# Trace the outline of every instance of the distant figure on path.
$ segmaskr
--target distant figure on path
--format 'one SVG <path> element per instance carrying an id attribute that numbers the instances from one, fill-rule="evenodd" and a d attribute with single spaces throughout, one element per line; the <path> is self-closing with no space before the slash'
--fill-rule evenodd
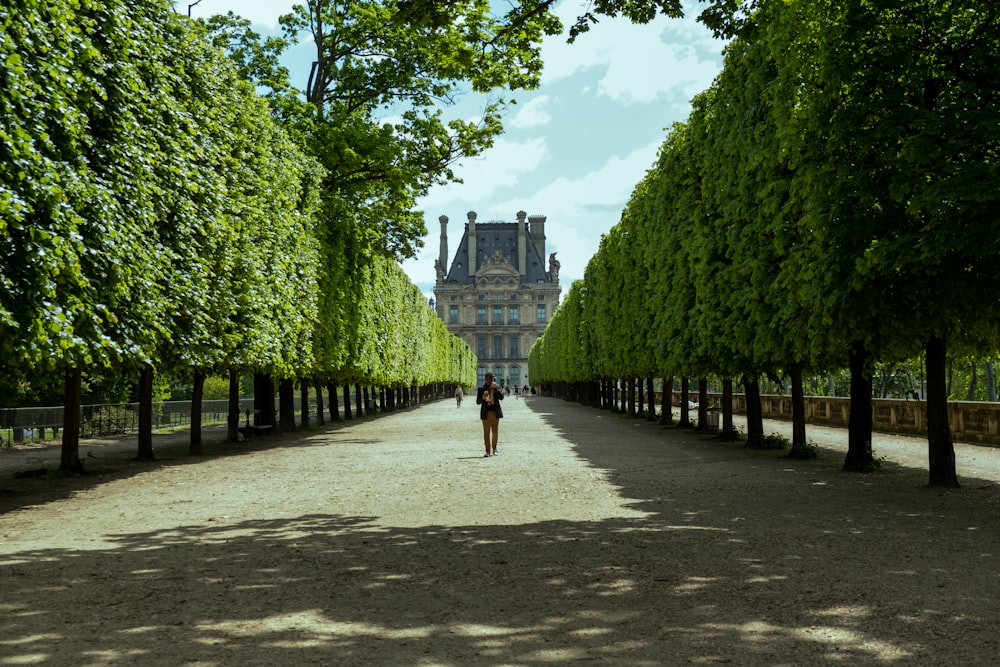
<path id="1" fill-rule="evenodd" d="M 503 416 L 501 402 L 505 395 L 496 384 L 492 373 L 486 373 L 484 387 L 478 389 L 476 402 L 481 406 L 480 415 L 483 426 L 484 442 L 486 452 L 483 458 L 497 455 L 498 432 L 499 421 Z"/>
<path id="2" fill-rule="evenodd" d="M 457 408 L 460 408 L 464 395 L 463 391 L 461 386 L 457 386 L 454 394 L 457 404 Z"/>

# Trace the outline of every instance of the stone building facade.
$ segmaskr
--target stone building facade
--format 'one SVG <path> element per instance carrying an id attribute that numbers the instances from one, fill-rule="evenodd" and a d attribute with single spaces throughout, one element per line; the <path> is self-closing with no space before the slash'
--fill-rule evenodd
<path id="1" fill-rule="evenodd" d="M 545 216 L 517 212 L 515 222 L 493 221 L 477 224 L 477 212 L 469 211 L 463 235 L 449 265 L 447 226 L 448 216 L 441 216 L 440 254 L 436 262 L 436 281 L 434 290 L 436 311 L 451 332 L 466 341 L 478 358 L 477 381 L 481 386 L 486 372 L 492 372 L 503 386 L 522 386 L 530 383 L 527 373 L 528 353 L 532 344 L 541 334 L 560 300 L 559 263 L 552 252 L 546 259 Z"/>

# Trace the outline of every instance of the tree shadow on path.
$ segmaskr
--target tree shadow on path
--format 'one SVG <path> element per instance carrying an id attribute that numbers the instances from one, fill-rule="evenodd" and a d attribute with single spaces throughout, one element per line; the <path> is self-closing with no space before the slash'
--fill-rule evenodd
<path id="1" fill-rule="evenodd" d="M 1000 546 L 996 511 L 966 494 L 937 495 L 892 485 L 882 487 L 818 468 L 788 466 L 716 443 L 567 404 L 539 401 L 530 406 L 591 466 L 602 471 L 642 517 L 581 521 L 546 521 L 508 525 L 386 527 L 375 517 L 308 513 L 293 518 L 204 523 L 105 538 L 115 543 L 90 550 L 39 549 L 14 553 L 0 560 L 0 646 L 8 664 L 91 664 L 540 665 L 587 663 L 606 665 L 738 664 L 742 665 L 845 664 L 900 665 L 989 664 L 1000 651 L 996 632 Z"/>

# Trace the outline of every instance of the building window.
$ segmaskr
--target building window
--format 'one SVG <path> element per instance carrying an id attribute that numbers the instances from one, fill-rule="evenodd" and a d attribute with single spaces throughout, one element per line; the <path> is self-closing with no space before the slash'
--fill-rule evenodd
<path id="1" fill-rule="evenodd" d="M 486 334 L 478 334 L 477 337 L 476 353 L 479 358 L 487 358 L 487 339 Z"/>
<path id="2" fill-rule="evenodd" d="M 512 334 L 509 338 L 509 354 L 511 359 L 516 359 L 520 357 L 519 340 L 519 334 Z"/>
<path id="3" fill-rule="evenodd" d="M 504 373 L 503 368 L 499 366 L 495 366 L 493 370 L 495 382 L 503 387 L 504 383 Z"/>
<path id="4" fill-rule="evenodd" d="M 503 324 L 503 320 L 502 307 L 498 305 L 493 305 L 493 318 L 492 320 L 493 324 Z"/>
<path id="5" fill-rule="evenodd" d="M 537 307 L 537 323 L 542 324 L 546 323 L 546 306 L 540 303 Z"/>
<path id="6" fill-rule="evenodd" d="M 478 367 L 477 370 L 477 386 L 482 387 L 485 383 L 485 376 L 488 370 L 484 367 Z"/>
<path id="7" fill-rule="evenodd" d="M 493 300 L 496 301 L 500 301 L 504 300 L 504 299 L 503 295 L 498 293 L 493 296 Z"/>
<path id="8" fill-rule="evenodd" d="M 449 305 L 449 323 L 453 324 L 457 324 L 459 321 L 459 309 L 457 305 Z"/>
<path id="9" fill-rule="evenodd" d="M 510 377 L 510 381 L 511 385 L 516 386 L 520 386 L 521 382 L 520 373 L 520 368 L 517 366 L 512 366 L 509 370 Z"/>
<path id="10" fill-rule="evenodd" d="M 544 301 L 545 299 L 545 295 L 538 295 L 537 298 L 538 301 Z"/>
<path id="11" fill-rule="evenodd" d="M 493 337 L 493 358 L 500 359 L 504 359 L 503 348 L 503 336 L 500 334 L 495 334 Z"/>
<path id="12" fill-rule="evenodd" d="M 456 295 L 451 295 L 450 298 L 451 301 L 455 301 L 459 300 L 459 297 Z"/>
<path id="13" fill-rule="evenodd" d="M 517 305 L 509 305 L 509 323 L 512 325 L 519 325 L 519 309 Z"/>
<path id="14" fill-rule="evenodd" d="M 486 317 L 486 307 L 481 305 L 477 306 L 476 321 L 476 325 L 483 325 L 487 324 Z"/>

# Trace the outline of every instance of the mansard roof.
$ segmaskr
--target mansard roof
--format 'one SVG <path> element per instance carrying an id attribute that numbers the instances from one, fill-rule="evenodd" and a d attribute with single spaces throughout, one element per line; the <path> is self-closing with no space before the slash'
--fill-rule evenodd
<path id="1" fill-rule="evenodd" d="M 475 282 L 476 273 L 499 253 L 520 273 L 518 243 L 520 239 L 526 243 L 525 260 L 526 266 L 521 277 L 521 283 L 533 284 L 550 282 L 543 260 L 539 255 L 538 250 L 529 233 L 525 232 L 523 236 L 518 235 L 518 222 L 487 222 L 476 224 L 476 265 L 470 268 L 468 260 L 469 250 L 469 227 L 467 222 L 462 238 L 452 259 L 449 271 L 445 280 L 445 284 L 471 284 Z"/>

